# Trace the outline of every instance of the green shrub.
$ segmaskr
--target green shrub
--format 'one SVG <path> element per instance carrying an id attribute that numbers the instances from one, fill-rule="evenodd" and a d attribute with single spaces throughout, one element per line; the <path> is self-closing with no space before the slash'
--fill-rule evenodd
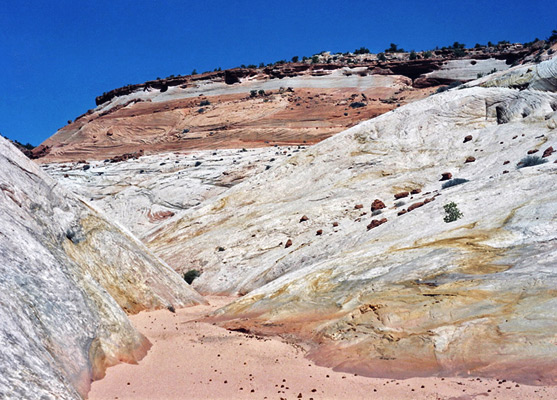
<path id="1" fill-rule="evenodd" d="M 547 162 L 547 160 L 536 156 L 528 156 L 520 160 L 520 161 L 517 165 L 517 169 L 543 164 Z"/>
<path id="2" fill-rule="evenodd" d="M 313 55 L 315 56 L 312 56 L 312 63 L 315 64 L 319 62 L 319 57 L 317 55 Z"/>
<path id="3" fill-rule="evenodd" d="M 204 107 L 202 106 L 207 106 L 211 104 L 209 100 L 204 100 L 200 102 L 199 105 L 199 106 Z"/>
<path id="4" fill-rule="evenodd" d="M 462 48 L 454 48 L 453 51 L 453 55 L 458 58 L 463 57 L 466 55 L 466 51 Z"/>
<path id="5" fill-rule="evenodd" d="M 387 60 L 385 54 L 381 52 L 382 53 L 378 53 L 377 57 L 379 61 L 385 61 Z"/>
<path id="6" fill-rule="evenodd" d="M 403 48 L 398 48 L 398 47 L 395 43 L 391 43 L 389 48 L 385 50 L 385 52 L 390 53 L 392 53 L 405 52 Z"/>
<path id="7" fill-rule="evenodd" d="M 409 58 L 410 60 L 414 60 L 417 59 L 417 55 L 415 51 L 413 49 L 410 53 Z"/>
<path id="8" fill-rule="evenodd" d="M 450 84 L 451 85 L 439 87 L 436 92 L 437 93 L 441 93 L 450 89 L 456 88 L 457 87 L 463 84 L 463 82 L 459 81 L 455 81 Z"/>
<path id="9" fill-rule="evenodd" d="M 190 270 L 183 275 L 183 279 L 189 284 L 191 285 L 191 284 L 195 279 L 201 275 L 200 271 L 196 270 L 197 269 L 194 269 Z"/>
<path id="10" fill-rule="evenodd" d="M 425 51 L 427 52 L 423 53 L 424 58 L 427 59 L 432 57 L 433 53 L 430 51 Z"/>
<path id="11" fill-rule="evenodd" d="M 294 56 L 294 58 L 293 56 L 291 60 L 293 63 L 297 63 L 299 61 L 299 57 L 297 56 Z"/>
<path id="12" fill-rule="evenodd" d="M 442 189 L 446 189 L 446 188 L 462 184 L 468 182 L 468 179 L 456 178 L 445 182 L 442 186 Z"/>
<path id="13" fill-rule="evenodd" d="M 444 222 L 449 223 L 455 221 L 463 216 L 463 215 L 458 208 L 456 204 L 457 203 L 452 202 L 445 205 L 444 204 L 444 209 L 446 214 L 444 218 Z"/>
<path id="14" fill-rule="evenodd" d="M 360 47 L 360 48 L 355 50 L 354 53 L 355 54 L 369 54 L 370 52 L 370 50 L 368 48 L 364 47 Z"/>
<path id="15" fill-rule="evenodd" d="M 350 104 L 350 107 L 353 108 L 358 108 L 365 107 L 366 105 L 365 103 L 361 102 L 354 102 Z"/>

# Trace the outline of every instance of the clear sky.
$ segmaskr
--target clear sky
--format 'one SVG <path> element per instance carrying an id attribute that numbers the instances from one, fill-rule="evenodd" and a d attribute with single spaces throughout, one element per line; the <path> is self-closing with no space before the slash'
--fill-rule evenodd
<path id="1" fill-rule="evenodd" d="M 392 42 L 406 49 L 422 50 L 448 45 L 458 41 L 471 47 L 475 44 L 500 41 L 523 42 L 548 37 L 553 29 L 557 29 L 557 0 L 505 0 L 373 1 L 323 0 L 317 1 L 169 0 L 2 0 L 0 8 L 0 69 L 2 80 L 0 91 L 0 133 L 13 139 L 38 145 L 68 121 L 95 107 L 95 97 L 114 88 L 170 75 L 189 74 L 195 68 L 199 73 L 219 67 L 224 69 L 246 64 L 268 63 L 294 56 L 310 56 L 321 51 L 345 52 L 364 46 L 375 52 L 383 51 Z"/>

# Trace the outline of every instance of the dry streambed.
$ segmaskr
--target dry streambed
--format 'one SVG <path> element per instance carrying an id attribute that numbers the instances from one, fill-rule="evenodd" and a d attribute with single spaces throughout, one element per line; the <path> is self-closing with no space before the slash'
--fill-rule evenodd
<path id="1" fill-rule="evenodd" d="M 93 383 L 88 399 L 331 399 L 469 399 L 552 399 L 557 398 L 557 387 L 544 387 L 528 386 L 509 381 L 470 377 L 466 378 L 416 378 L 401 380 L 368 378 L 321 367 L 306 359 L 304 348 L 276 337 L 260 337 L 255 335 L 230 331 L 202 320 L 205 315 L 233 301 L 233 297 L 214 297 L 208 297 L 210 304 L 181 309 L 174 313 L 164 310 L 141 313 L 130 318 L 135 327 L 151 341 L 153 345 L 146 356 L 138 365 L 120 364 L 109 369 L 105 378 Z"/>

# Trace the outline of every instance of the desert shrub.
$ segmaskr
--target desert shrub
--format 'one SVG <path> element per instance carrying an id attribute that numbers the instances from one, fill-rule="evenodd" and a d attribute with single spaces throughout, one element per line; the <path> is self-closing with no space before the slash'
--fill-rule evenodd
<path id="1" fill-rule="evenodd" d="M 310 61 L 314 64 L 318 63 L 319 61 L 319 57 L 317 55 L 313 55 L 315 56 L 312 56 L 312 61 Z"/>
<path id="2" fill-rule="evenodd" d="M 199 106 L 204 107 L 202 106 L 207 106 L 211 104 L 209 100 L 204 100 L 200 102 Z"/>
<path id="3" fill-rule="evenodd" d="M 369 54 L 370 52 L 370 50 L 368 48 L 364 47 L 360 47 L 360 48 L 355 50 L 354 53 L 355 54 Z"/>
<path id="4" fill-rule="evenodd" d="M 385 61 L 387 60 L 385 54 L 381 52 L 380 54 L 379 52 L 377 56 L 379 61 Z"/>
<path id="5" fill-rule="evenodd" d="M 391 43 L 389 48 L 384 50 L 386 53 L 390 53 L 405 52 L 403 48 L 398 48 L 397 44 Z"/>
<path id="6" fill-rule="evenodd" d="M 191 285 L 191 284 L 195 279 L 201 275 L 200 271 L 196 270 L 195 268 L 184 273 L 183 278 L 187 283 Z"/>
<path id="7" fill-rule="evenodd" d="M 458 58 L 463 57 L 466 55 L 466 51 L 462 48 L 457 48 L 453 49 L 453 55 Z"/>
<path id="8" fill-rule="evenodd" d="M 427 58 L 431 58 L 433 54 L 432 53 L 431 51 L 425 51 L 427 52 L 423 53 L 424 58 L 429 59 Z"/>
<path id="9" fill-rule="evenodd" d="M 297 56 L 294 56 L 294 58 L 293 56 L 291 60 L 293 63 L 297 63 L 299 61 L 299 57 Z"/>
<path id="10" fill-rule="evenodd" d="M 199 108 L 198 111 L 198 113 L 202 113 L 206 110 L 203 108 Z"/>
<path id="11" fill-rule="evenodd" d="M 250 97 L 252 97 L 252 98 L 257 96 L 257 90 L 250 90 Z"/>
<path id="12" fill-rule="evenodd" d="M 457 203 L 452 202 L 445 205 L 444 204 L 444 209 L 446 214 L 444 218 L 444 222 L 449 223 L 455 221 L 463 216 L 463 215 L 458 208 L 456 204 Z"/>
<path id="13" fill-rule="evenodd" d="M 265 96 L 265 91 L 262 89 L 258 91 L 258 94 L 261 96 Z"/>
<path id="14" fill-rule="evenodd" d="M 354 102 L 350 104 L 350 107 L 353 108 L 358 108 L 365 107 L 366 105 L 365 103 L 361 102 Z"/>
<path id="15" fill-rule="evenodd" d="M 462 184 L 468 182 L 468 179 L 456 178 L 445 182 L 442 186 L 442 189 L 445 189 L 454 186 Z"/>
<path id="16" fill-rule="evenodd" d="M 376 210 L 375 210 L 370 214 L 373 216 L 374 216 L 378 215 L 382 213 L 382 210 L 380 209 Z"/>
<path id="17" fill-rule="evenodd" d="M 437 93 L 441 93 L 450 89 L 452 89 L 462 85 L 463 82 L 459 81 L 455 81 L 450 84 L 446 86 L 439 87 L 436 92 Z"/>
<path id="18" fill-rule="evenodd" d="M 395 203 L 394 204 L 394 205 L 396 208 L 404 206 L 406 203 L 403 201 L 399 201 Z"/>
<path id="19" fill-rule="evenodd" d="M 520 160 L 520 161 L 517 165 L 517 169 L 543 164 L 547 162 L 547 160 L 539 157 L 537 156 L 528 156 Z"/>

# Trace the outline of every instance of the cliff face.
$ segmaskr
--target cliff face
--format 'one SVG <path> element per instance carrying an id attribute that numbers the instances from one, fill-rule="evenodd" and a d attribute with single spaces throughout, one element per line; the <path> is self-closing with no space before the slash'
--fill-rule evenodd
<path id="1" fill-rule="evenodd" d="M 410 376 L 433 374 L 501 376 L 531 383 L 556 383 L 554 333 L 557 326 L 554 290 L 557 279 L 552 267 L 557 260 L 557 196 L 553 188 L 557 183 L 556 147 L 557 95 L 551 92 L 476 87 L 439 94 L 398 109 L 361 124 L 301 152 L 189 211 L 180 220 L 169 220 L 145 238 L 149 247 L 181 272 L 195 267 L 203 272 L 193 285 L 203 292 L 247 294 L 220 313 L 227 326 L 269 333 L 292 332 L 317 344 L 312 357 L 335 368 L 382 376 Z M 529 83 L 532 87 L 546 86 L 555 80 L 554 67 L 556 59 L 538 65 Z M 445 207 L 454 202 L 463 217 L 447 222 Z M 527 156 L 537 156 L 546 163 L 524 167 Z M 450 176 L 467 180 L 458 185 L 442 187 Z"/>
<path id="2" fill-rule="evenodd" d="M 98 211 L 64 189 L 4 139 L 0 138 L 0 340 L 3 344 L 0 356 L 0 397 L 35 399 L 50 398 L 71 399 L 85 397 L 92 379 L 102 378 L 106 367 L 122 361 L 135 362 L 143 357 L 151 344 L 133 328 L 125 315 L 145 309 L 183 306 L 203 302 L 202 298 L 172 270 L 123 229 L 111 223 Z"/>
<path id="3" fill-rule="evenodd" d="M 97 108 L 91 110 L 63 128 L 33 151 L 33 155 L 45 162 L 108 158 L 142 150 L 147 154 L 181 150 L 223 148 L 261 147 L 270 145 L 313 144 L 356 124 L 433 93 L 436 87 L 458 81 L 470 81 L 479 75 L 507 69 L 530 54 L 530 50 L 517 46 L 504 49 L 468 50 L 464 58 L 456 58 L 452 52 L 440 51 L 427 58 L 422 55 L 412 61 L 407 54 L 389 54 L 383 62 L 375 54 L 357 55 L 331 55 L 325 52 L 317 57 L 317 63 L 288 63 L 259 68 L 242 68 L 146 82 L 113 90 L 97 98 Z"/>

